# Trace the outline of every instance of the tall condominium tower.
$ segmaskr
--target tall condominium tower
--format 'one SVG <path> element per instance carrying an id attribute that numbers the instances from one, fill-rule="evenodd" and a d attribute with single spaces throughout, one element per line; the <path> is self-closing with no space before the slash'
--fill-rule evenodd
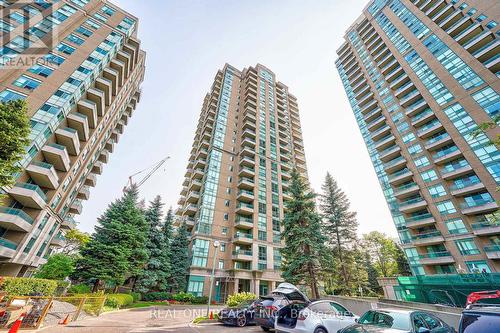
<path id="1" fill-rule="evenodd" d="M 20 164 L 22 171 L 17 175 L 17 182 L 12 187 L 0 189 L 4 195 L 0 204 L 0 275 L 26 276 L 44 262 L 53 249 L 64 244 L 64 232 L 75 227 L 73 216 L 82 212 L 82 201 L 88 199 L 90 188 L 96 185 L 96 178 L 101 172 L 140 98 L 139 84 L 143 81 L 145 53 L 140 49 L 140 42 L 137 38 L 137 19 L 106 1 L 99 0 L 41 1 L 0 1 L 1 24 L 0 101 L 5 102 L 20 99 L 27 101 L 31 123 L 30 143 Z"/>
<path id="2" fill-rule="evenodd" d="M 191 245 L 192 261 L 187 291 L 199 295 L 208 295 L 210 274 L 215 264 L 214 297 L 223 301 L 228 294 L 238 291 L 250 291 L 264 295 L 280 281 L 280 220 L 283 216 L 283 202 L 289 198 L 286 193 L 292 169 L 296 168 L 306 178 L 307 172 L 302 140 L 300 123 L 296 98 L 288 92 L 288 86 L 276 81 L 274 73 L 260 64 L 241 71 L 227 64 L 216 75 L 211 90 L 205 97 L 188 164 L 177 212 L 179 222 L 185 222 L 192 231 Z M 214 241 L 219 241 L 220 245 L 215 258 Z"/>
<path id="3" fill-rule="evenodd" d="M 338 50 L 337 67 L 373 163 L 401 240 L 414 274 L 418 275 L 463 272 L 500 272 L 500 224 L 497 210 L 500 197 L 497 187 L 500 182 L 500 153 L 492 142 L 500 132 L 497 127 L 485 133 L 474 134 L 480 125 L 498 120 L 500 105 L 499 55 L 500 49 L 499 31 L 500 9 L 497 2 L 484 0 L 375 0 L 370 2 L 361 15 L 346 32 L 345 42 Z"/>

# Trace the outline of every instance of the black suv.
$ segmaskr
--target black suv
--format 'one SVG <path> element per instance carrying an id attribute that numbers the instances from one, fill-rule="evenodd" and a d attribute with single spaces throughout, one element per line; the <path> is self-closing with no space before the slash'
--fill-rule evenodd
<path id="1" fill-rule="evenodd" d="M 458 333 L 496 333 L 500 332 L 500 305 L 482 304 L 474 304 L 468 306 L 462 313 Z"/>

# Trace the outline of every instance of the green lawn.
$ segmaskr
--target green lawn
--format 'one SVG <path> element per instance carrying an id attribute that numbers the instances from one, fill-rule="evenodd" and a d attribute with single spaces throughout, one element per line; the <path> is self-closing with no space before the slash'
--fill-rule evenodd
<path id="1" fill-rule="evenodd" d="M 166 302 L 153 302 L 143 301 L 139 301 L 125 307 L 126 308 L 140 308 L 152 306 L 168 306 L 170 305 Z"/>

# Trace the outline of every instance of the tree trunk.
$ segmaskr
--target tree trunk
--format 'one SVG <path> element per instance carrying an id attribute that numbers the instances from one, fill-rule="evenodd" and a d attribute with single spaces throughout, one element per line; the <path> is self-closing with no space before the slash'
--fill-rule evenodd
<path id="1" fill-rule="evenodd" d="M 100 284 L 100 280 L 99 279 L 95 279 L 97 280 L 95 281 L 93 287 L 92 292 L 95 293 L 97 292 Z"/>
<path id="2" fill-rule="evenodd" d="M 338 227 L 336 227 L 337 247 L 338 247 L 339 259 L 341 264 L 342 274 L 344 281 L 344 288 L 348 288 L 349 283 L 348 282 L 348 278 L 346 268 L 344 262 L 341 245 L 340 235 L 339 232 Z"/>

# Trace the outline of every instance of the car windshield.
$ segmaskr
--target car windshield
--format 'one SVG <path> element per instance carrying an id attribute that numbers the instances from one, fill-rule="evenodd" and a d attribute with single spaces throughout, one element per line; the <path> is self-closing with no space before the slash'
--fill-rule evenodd
<path id="1" fill-rule="evenodd" d="M 403 330 L 409 330 L 410 328 L 409 315 L 405 313 L 395 312 L 385 312 L 373 311 L 369 311 L 360 318 L 358 322 L 365 325 L 373 325 L 381 327 Z"/>
<path id="2" fill-rule="evenodd" d="M 461 326 L 461 333 L 497 333 L 499 329 L 500 325 L 500 314 L 494 314 L 488 315 L 482 314 L 468 313 L 463 315 Z"/>

